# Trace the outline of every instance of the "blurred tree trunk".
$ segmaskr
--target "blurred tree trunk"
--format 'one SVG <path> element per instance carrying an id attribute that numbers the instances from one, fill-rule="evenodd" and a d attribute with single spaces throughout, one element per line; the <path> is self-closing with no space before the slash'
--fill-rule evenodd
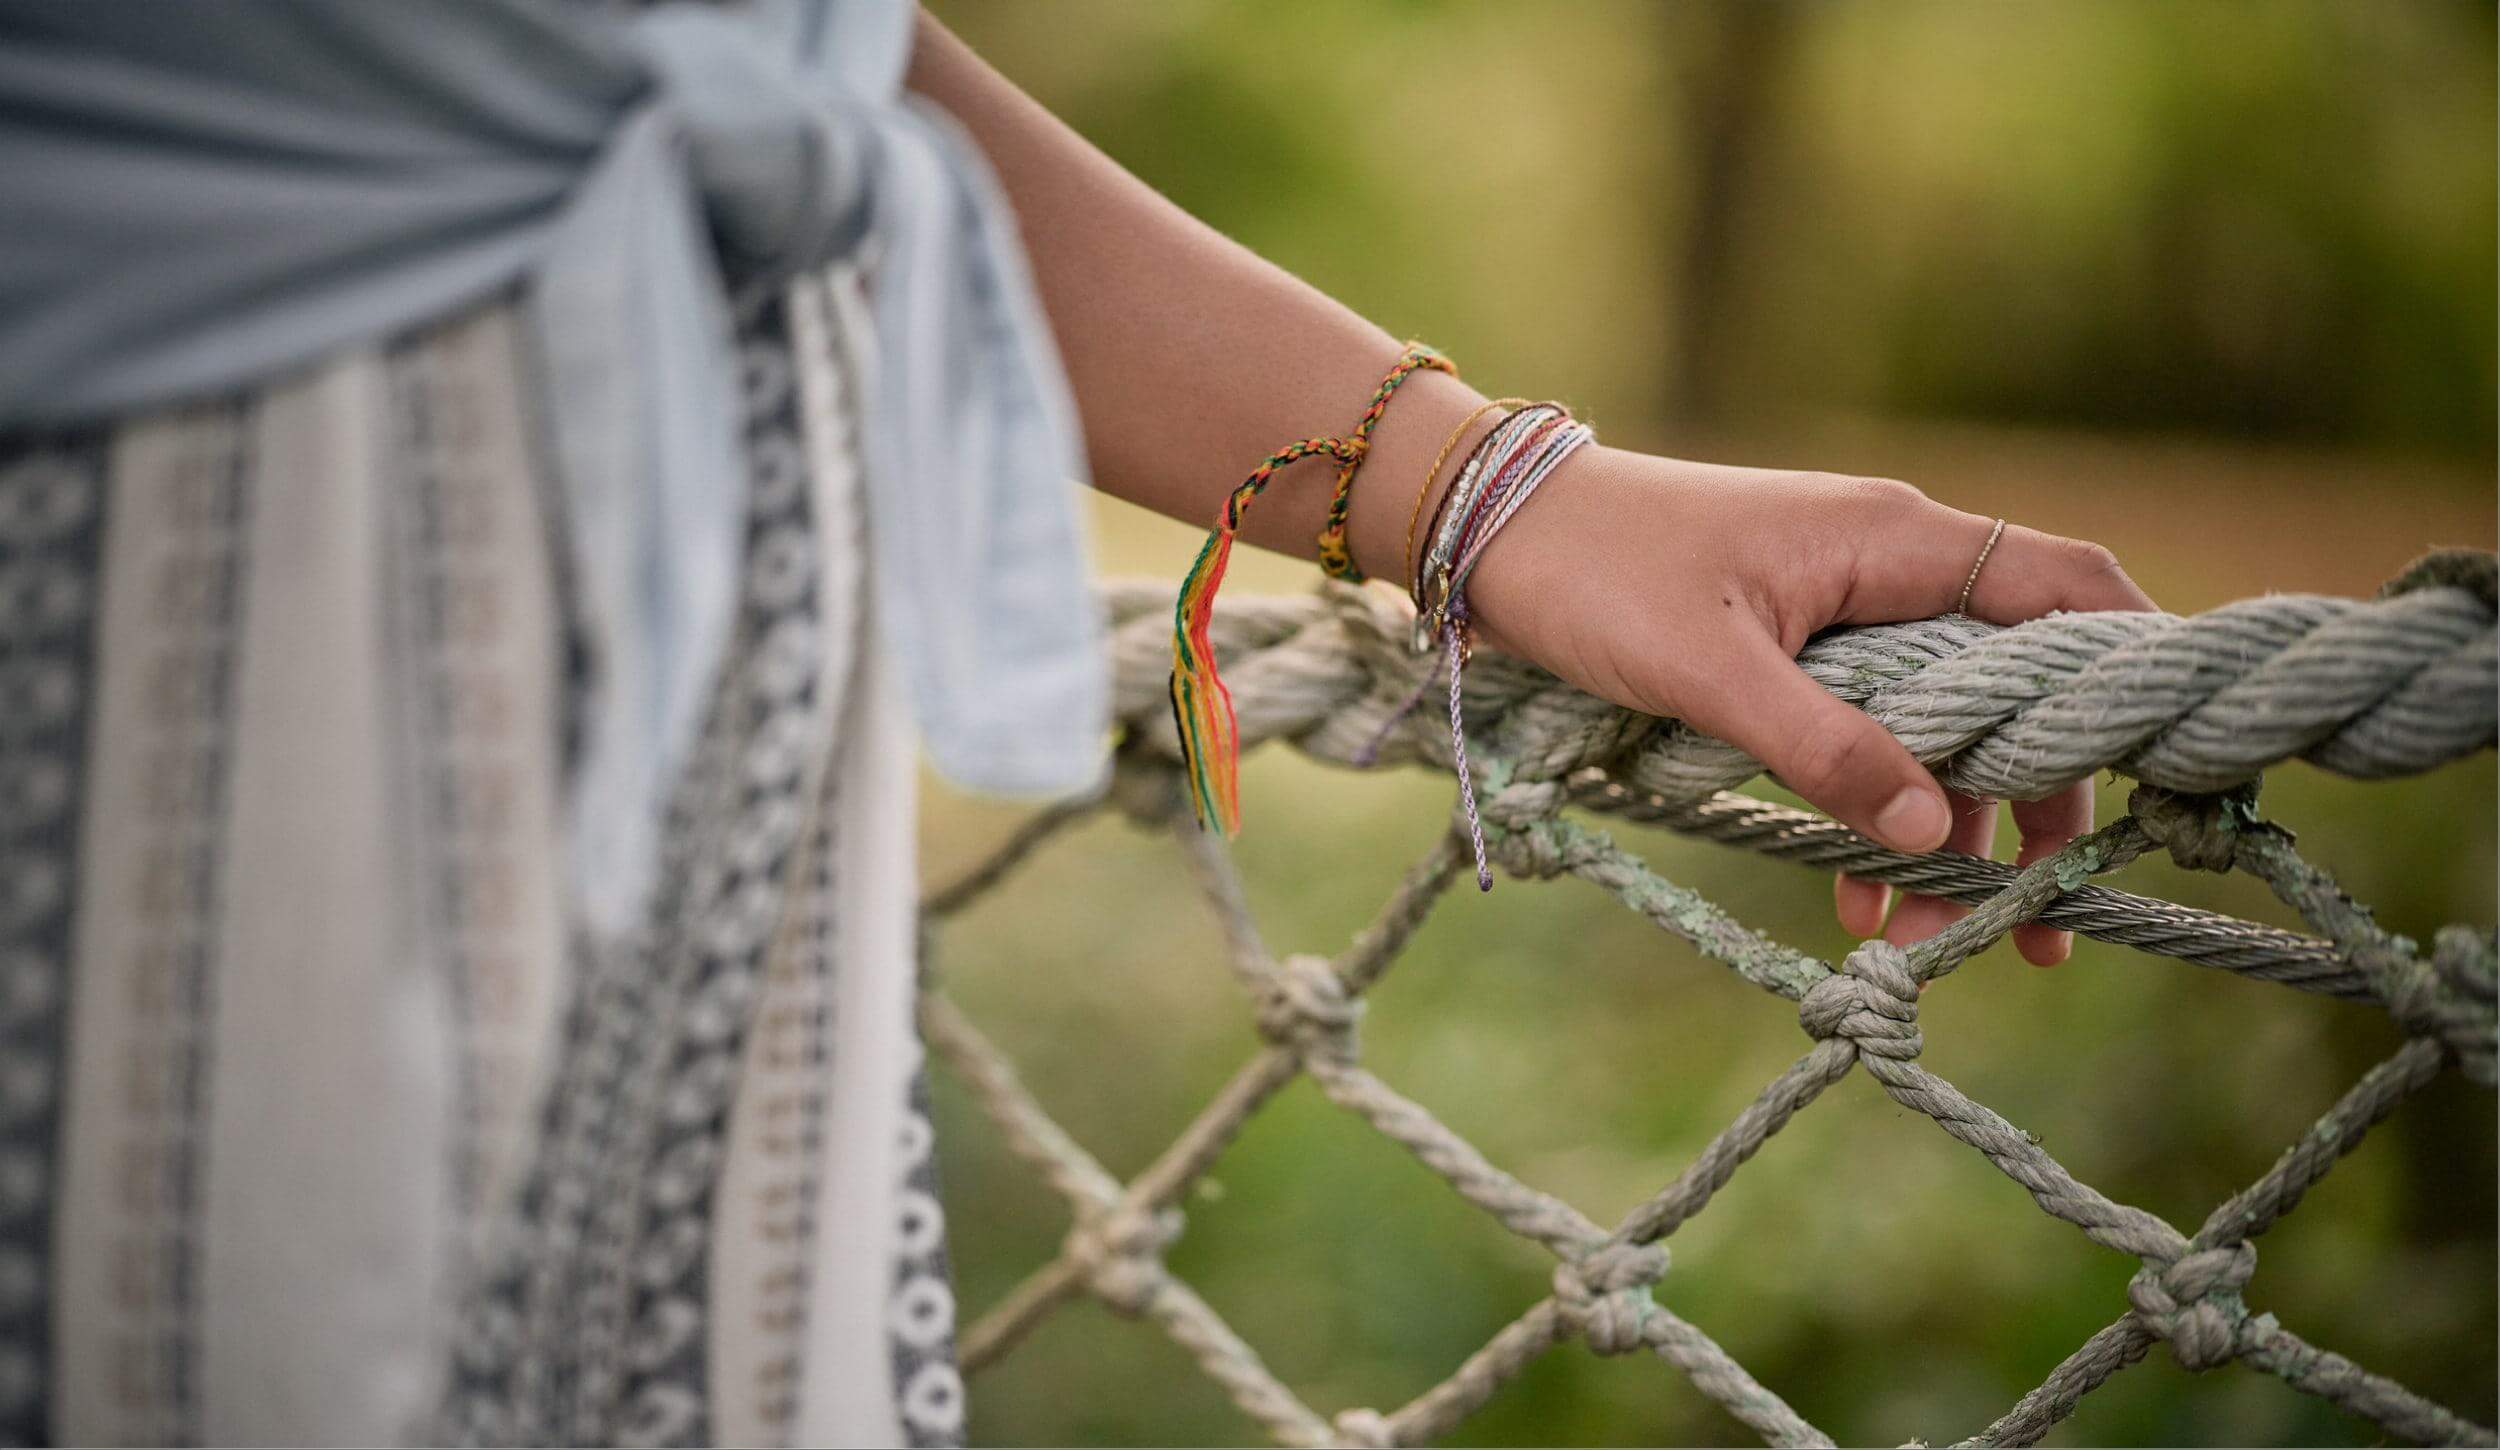
<path id="1" fill-rule="evenodd" d="M 1678 275 L 1673 279 L 1668 416 L 1679 422 L 1709 422 L 1725 415 L 1730 400 L 1726 385 L 1742 299 L 1736 295 L 1734 265 L 1757 172 L 1775 123 L 1771 110 L 1798 20 L 1792 0 L 1715 0 L 1680 8 L 1667 32 L 1683 77 L 1682 153 L 1688 158 L 1687 205 L 1681 245 L 1673 250 Z"/>

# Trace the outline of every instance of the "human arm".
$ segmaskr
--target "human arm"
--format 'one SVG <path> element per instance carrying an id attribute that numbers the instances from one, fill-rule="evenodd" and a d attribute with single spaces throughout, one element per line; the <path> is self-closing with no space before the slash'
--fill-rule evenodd
<path id="1" fill-rule="evenodd" d="M 1480 637 L 1626 707 L 1680 717 L 1753 753 L 1804 798 L 1899 850 L 1990 850 L 1997 813 L 1953 798 L 1880 726 L 1812 684 L 1791 658 L 1811 634 L 1830 625 L 1918 618 L 1952 609 L 1991 521 L 1936 504 L 1905 484 L 1824 473 L 1732 468 L 1595 446 L 1572 457 L 1486 554 L 1468 594 Z M 1098 487 L 1158 511 L 1204 526 L 1251 466 L 1287 440 L 1341 432 L 1402 345 L 1376 326 L 1181 211 L 1079 137 L 923 14 L 907 84 L 961 121 L 998 172 L 1021 223 L 1035 277 L 1077 399 Z M 1424 371 L 1409 379 L 1380 423 L 1354 497 L 1348 538 L 1358 565 L 1397 575 L 1415 488 L 1443 440 L 1483 399 L 1455 377 Z M 2007 624 L 2056 609 L 2147 609 L 2151 604 L 2099 546 L 2009 526 L 1971 596 L 1971 613 Z M 1327 503 L 1329 470 L 1314 461 L 1270 490 L 1243 519 L 1245 540 L 1310 558 Z M 2057 847 L 2090 823 L 2087 784 L 2016 808 L 2026 859 Z M 1865 935 L 1881 922 L 1886 888 L 1844 880 L 1838 899 L 1844 924 Z M 1903 941 L 1930 934 L 1959 909 L 1917 898 L 1895 913 L 1886 934 Z M 2036 925 L 2017 933 L 2017 945 L 2035 962 L 2064 955 L 2064 934 Z"/>

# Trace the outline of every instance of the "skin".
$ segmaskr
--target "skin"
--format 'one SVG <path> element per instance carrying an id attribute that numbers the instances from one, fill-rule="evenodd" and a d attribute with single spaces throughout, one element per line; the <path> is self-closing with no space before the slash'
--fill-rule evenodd
<path id="1" fill-rule="evenodd" d="M 1824 627 L 1922 618 L 1952 609 L 1992 520 L 1939 505 L 1903 482 L 1838 474 L 1720 466 L 1594 446 L 1573 455 L 1488 549 L 1469 589 L 1479 643 L 1531 659 L 1577 686 L 1632 709 L 1681 719 L 1749 750 L 1800 796 L 1896 850 L 1994 853 L 1998 806 L 1947 790 L 1880 726 L 1817 687 L 1792 662 L 1803 642 Z M 907 86 L 957 119 L 997 171 L 1023 231 L 1033 271 L 1079 405 L 1097 487 L 1202 527 L 1251 467 L 1285 441 L 1342 431 L 1403 347 L 1398 339 L 1183 212 L 1086 142 L 923 13 Z M 1415 489 L 1444 440 L 1484 399 L 1457 378 L 1419 371 L 1386 411 L 1353 497 L 1349 541 L 1364 570 L 1398 578 Z M 2153 608 L 2106 548 L 2009 524 L 1971 594 L 1970 614 L 2007 625 L 2051 612 Z M 1294 465 L 1247 511 L 1244 541 L 1310 559 L 1334 469 L 1319 459 Z M 1906 944 L 1933 934 L 1965 909 L 1914 895 L 1893 908 L 1888 886 L 1842 877 L 1834 901 L 1845 929 Z M 2023 864 L 2055 850 L 2092 824 L 2088 781 L 2039 801 L 2012 803 Z M 2016 949 L 2037 965 L 2065 959 L 2071 934 L 2033 923 L 2016 929 Z M 1494 414 L 1469 427 L 1452 460 L 1494 425 Z M 1436 498 L 1457 470 L 1452 461 L 1428 485 Z"/>

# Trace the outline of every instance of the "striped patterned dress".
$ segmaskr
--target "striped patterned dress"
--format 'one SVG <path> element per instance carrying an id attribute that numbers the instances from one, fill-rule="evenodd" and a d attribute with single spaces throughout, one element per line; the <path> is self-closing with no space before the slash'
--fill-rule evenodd
<path id="1" fill-rule="evenodd" d="M 913 749 L 901 687 L 869 621 L 857 399 L 872 362 L 856 276 L 822 271 L 738 306 L 749 503 L 737 627 L 695 754 L 671 786 L 662 888 L 632 932 L 595 934 L 565 905 L 565 794 L 588 686 L 581 599 L 567 577 L 530 345 L 509 297 L 247 393 L 84 428 L 0 435 L 0 1437 L 28 1443 L 952 1444 L 963 1405 L 912 1006 Z"/>

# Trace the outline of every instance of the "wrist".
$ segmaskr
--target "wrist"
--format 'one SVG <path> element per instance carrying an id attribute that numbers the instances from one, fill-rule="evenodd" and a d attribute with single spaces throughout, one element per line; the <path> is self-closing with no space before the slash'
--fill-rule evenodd
<path id="1" fill-rule="evenodd" d="M 1552 653 L 1543 631 L 1576 574 L 1574 554 L 1585 554 L 1592 529 L 1602 532 L 1610 515 L 1618 528 L 1626 516 L 1621 487 L 1631 475 L 1625 464 L 1639 455 L 1593 444 L 1564 459 L 1537 494 L 1487 546 L 1468 583 L 1467 599 L 1474 637 L 1479 645 L 1547 664 Z"/>

